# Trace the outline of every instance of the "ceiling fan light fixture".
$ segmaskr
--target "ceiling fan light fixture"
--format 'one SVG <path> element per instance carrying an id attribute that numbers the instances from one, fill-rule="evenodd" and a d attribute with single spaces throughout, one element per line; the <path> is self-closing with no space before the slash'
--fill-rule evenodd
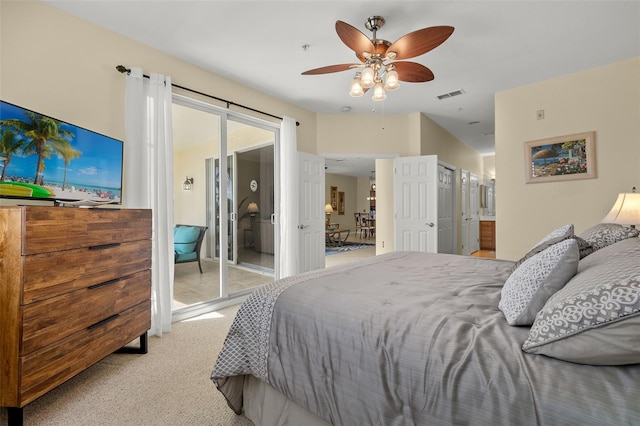
<path id="1" fill-rule="evenodd" d="M 399 77 L 395 68 L 392 64 L 387 67 L 384 89 L 387 91 L 391 91 L 395 90 L 399 88 Z"/>
<path id="2" fill-rule="evenodd" d="M 354 97 L 359 97 L 372 88 L 374 102 L 386 99 L 386 91 L 392 91 L 399 88 L 399 81 L 418 83 L 427 82 L 434 79 L 433 71 L 419 63 L 405 60 L 422 55 L 434 49 L 446 41 L 454 31 L 454 27 L 448 26 L 437 26 L 424 28 L 404 35 L 392 43 L 386 40 L 377 38 L 377 32 L 385 23 L 384 18 L 376 15 L 368 18 L 365 22 L 365 27 L 372 32 L 372 38 L 366 35 L 351 25 L 339 20 L 335 24 L 335 29 L 338 36 L 346 46 L 354 52 L 359 62 L 338 64 L 313 69 L 303 72 L 302 75 L 313 75 L 333 73 L 349 70 L 356 68 L 362 69 L 361 73 L 355 77 L 351 84 L 350 95 Z M 388 61 L 397 61 L 392 63 Z"/>
<path id="3" fill-rule="evenodd" d="M 351 85 L 350 96 L 355 97 L 360 97 L 364 95 L 364 92 L 361 83 L 361 73 L 356 73 Z"/>
<path id="4" fill-rule="evenodd" d="M 368 88 L 366 89 L 373 87 L 375 83 L 375 73 L 371 66 L 366 66 L 362 72 L 361 74 L 360 81 L 362 88 Z"/>
<path id="5" fill-rule="evenodd" d="M 386 95 L 385 90 L 381 81 L 377 81 L 373 89 L 373 94 L 372 99 L 375 101 L 382 101 L 386 99 Z"/>

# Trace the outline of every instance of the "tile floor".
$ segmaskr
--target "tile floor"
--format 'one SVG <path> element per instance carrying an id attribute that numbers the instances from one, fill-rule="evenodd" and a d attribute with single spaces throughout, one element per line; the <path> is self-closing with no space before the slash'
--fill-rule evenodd
<path id="1" fill-rule="evenodd" d="M 212 300 L 219 297 L 219 265 L 218 260 L 202 259 L 203 274 L 200 273 L 196 262 L 175 265 L 174 282 L 174 294 L 173 309 L 178 309 L 199 302 Z M 267 272 L 268 266 L 273 265 L 273 256 L 255 253 L 251 250 L 246 250 L 238 257 L 261 267 L 261 271 L 241 265 L 228 267 L 228 273 L 229 293 L 242 292 L 273 281 L 272 275 Z M 325 257 L 325 263 L 326 267 L 349 263 L 365 257 L 375 256 L 375 238 L 359 238 L 359 236 L 350 235 L 347 241 L 369 243 L 371 247 L 339 253 Z"/>

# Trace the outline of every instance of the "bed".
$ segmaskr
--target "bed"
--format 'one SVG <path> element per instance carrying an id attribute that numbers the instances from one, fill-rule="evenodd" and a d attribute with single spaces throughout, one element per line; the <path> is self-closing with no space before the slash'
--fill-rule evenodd
<path id="1" fill-rule="evenodd" d="M 236 414 L 245 413 L 255 424 L 356 425 L 523 424 L 640 425 L 640 239 L 637 231 L 603 223 L 576 237 L 571 224 L 551 232 L 518 262 L 441 254 L 394 252 L 337 267 L 291 276 L 256 290 L 240 307 L 212 373 L 212 380 Z"/>

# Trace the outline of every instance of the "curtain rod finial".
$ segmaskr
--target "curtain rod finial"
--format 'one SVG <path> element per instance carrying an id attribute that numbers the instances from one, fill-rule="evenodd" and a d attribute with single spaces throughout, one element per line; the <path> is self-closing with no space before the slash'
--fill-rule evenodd
<path id="1" fill-rule="evenodd" d="M 117 65 L 115 69 L 121 73 L 125 73 L 130 74 L 130 69 L 127 69 L 125 66 L 121 65 Z"/>

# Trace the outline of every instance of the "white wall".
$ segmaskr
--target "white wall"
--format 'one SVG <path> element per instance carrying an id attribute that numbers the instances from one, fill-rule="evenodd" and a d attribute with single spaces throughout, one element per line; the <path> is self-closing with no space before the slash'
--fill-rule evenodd
<path id="1" fill-rule="evenodd" d="M 630 192 L 632 186 L 640 187 L 640 57 L 502 92 L 496 94 L 496 164 L 497 258 L 516 259 L 520 257 L 551 230 L 568 223 L 573 223 L 578 234 L 601 220 L 609 210 L 620 192 Z M 524 143 L 528 141 L 578 133 L 596 131 L 597 179 L 546 183 L 525 184 Z M 544 120 L 536 120 L 536 110 L 544 110 Z"/>

